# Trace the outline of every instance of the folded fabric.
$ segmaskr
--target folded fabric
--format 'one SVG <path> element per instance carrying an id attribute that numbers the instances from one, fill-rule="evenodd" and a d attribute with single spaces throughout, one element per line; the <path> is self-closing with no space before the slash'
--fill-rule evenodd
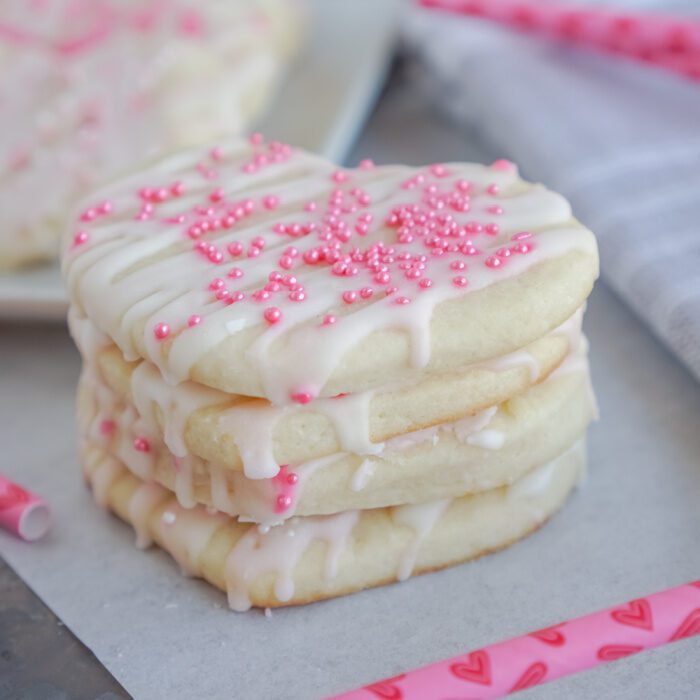
<path id="1" fill-rule="evenodd" d="M 603 277 L 700 379 L 700 91 L 697 84 L 659 69 L 508 29 L 478 18 L 464 17 L 434 10 L 416 9 L 408 15 L 404 28 L 406 47 L 423 68 L 424 82 L 436 106 L 480 134 L 504 155 L 518 161 L 527 177 L 542 181 L 566 195 L 578 216 L 598 234 Z M 656 9 L 692 12 L 691 2 L 657 3 Z M 654 9 L 654 3 L 637 3 L 639 8 Z"/>

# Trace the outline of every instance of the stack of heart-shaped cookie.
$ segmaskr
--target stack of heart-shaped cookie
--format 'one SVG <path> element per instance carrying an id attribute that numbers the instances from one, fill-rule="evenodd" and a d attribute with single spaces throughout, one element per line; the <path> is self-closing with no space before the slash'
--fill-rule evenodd
<path id="1" fill-rule="evenodd" d="M 584 433 L 595 412 L 580 324 L 583 306 L 598 272 L 595 236 L 573 219 L 566 200 L 543 187 L 522 182 L 513 163 L 377 167 L 365 160 L 355 170 L 341 169 L 313 155 L 256 136 L 171 156 L 95 194 L 78 214 L 64 245 L 64 275 L 71 299 L 70 328 L 85 360 L 78 400 L 83 468 L 97 500 L 134 526 L 141 546 L 153 541 L 172 554 L 183 569 L 227 591 L 232 608 L 300 603 L 338 595 L 457 563 L 508 545 L 540 526 L 562 504 L 578 480 L 585 462 Z"/>

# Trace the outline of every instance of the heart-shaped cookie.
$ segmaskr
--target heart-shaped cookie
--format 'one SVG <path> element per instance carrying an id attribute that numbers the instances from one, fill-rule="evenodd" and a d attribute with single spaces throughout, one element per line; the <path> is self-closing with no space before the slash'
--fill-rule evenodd
<path id="1" fill-rule="evenodd" d="M 510 352 L 540 337 L 572 315 L 588 294 L 598 271 L 595 237 L 572 218 L 568 203 L 557 194 L 521 181 L 513 164 L 501 160 L 490 166 L 454 164 L 415 168 L 399 166 L 377 167 L 367 160 L 354 170 L 339 169 L 325 160 L 255 135 L 248 141 L 237 140 L 215 148 L 174 155 L 94 195 L 65 241 L 65 275 L 75 306 L 119 346 L 126 359 L 151 359 L 172 383 L 189 378 L 231 393 L 265 397 L 278 404 L 299 403 L 410 379 L 424 373 L 440 373 Z"/>

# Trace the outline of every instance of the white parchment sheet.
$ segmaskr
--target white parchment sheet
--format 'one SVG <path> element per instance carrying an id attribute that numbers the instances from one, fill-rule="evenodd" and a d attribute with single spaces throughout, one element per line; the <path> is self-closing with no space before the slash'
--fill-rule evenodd
<path id="1" fill-rule="evenodd" d="M 157 549 L 144 553 L 134 549 L 132 530 L 96 507 L 82 483 L 74 442 L 73 395 L 80 363 L 63 329 L 0 327 L 0 432 L 3 448 L 1 470 L 49 499 L 55 509 L 56 525 L 47 540 L 28 545 L 0 532 L 0 553 L 136 698 L 248 698 L 270 700 L 321 697 L 492 642 L 700 577 L 700 387 L 608 290 L 599 285 L 591 300 L 585 326 L 591 342 L 593 375 L 603 419 L 590 430 L 590 477 L 564 510 L 539 532 L 504 552 L 450 570 L 333 601 L 275 612 L 269 620 L 262 613 L 236 614 L 226 610 L 224 596 L 200 582 L 182 578 L 173 562 Z M 528 691 L 537 698 L 692 698 L 699 694 L 700 638 L 695 638 Z M 384 160 L 400 158 L 414 126 L 428 140 L 432 133 L 409 115 L 401 122 L 404 134 L 388 129 L 381 111 L 363 145 L 372 153 L 380 134 L 386 134 Z M 417 139 L 412 161 L 463 158 L 458 146 Z"/>

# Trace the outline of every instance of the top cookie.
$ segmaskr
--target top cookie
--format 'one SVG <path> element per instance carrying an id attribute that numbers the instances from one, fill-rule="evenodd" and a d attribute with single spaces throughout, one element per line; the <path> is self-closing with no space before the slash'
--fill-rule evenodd
<path id="1" fill-rule="evenodd" d="M 0 25 L 0 69 L 3 75 L 0 85 L 0 210 L 4 214 L 0 239 L 0 269 L 55 254 L 67 211 L 93 188 L 140 158 L 242 131 L 257 114 L 275 80 L 299 24 L 294 0 L 212 0 L 203 4 L 185 0 L 43 0 L 39 2 L 5 0 Z"/>
<path id="2" fill-rule="evenodd" d="M 573 219 L 567 200 L 541 186 L 522 182 L 513 163 L 501 160 L 491 165 L 441 164 L 416 169 L 402 166 L 376 167 L 367 160 L 354 170 L 341 169 L 322 159 L 254 134 L 249 140 L 234 140 L 220 146 L 175 154 L 97 193 L 85 205 L 64 243 L 64 276 L 76 309 L 118 345 L 127 360 L 145 358 L 156 364 L 170 383 L 190 379 L 232 393 L 264 397 L 279 405 L 417 379 L 423 374 L 446 372 L 508 353 L 539 338 L 571 316 L 588 295 L 599 270 L 595 236 Z"/>

